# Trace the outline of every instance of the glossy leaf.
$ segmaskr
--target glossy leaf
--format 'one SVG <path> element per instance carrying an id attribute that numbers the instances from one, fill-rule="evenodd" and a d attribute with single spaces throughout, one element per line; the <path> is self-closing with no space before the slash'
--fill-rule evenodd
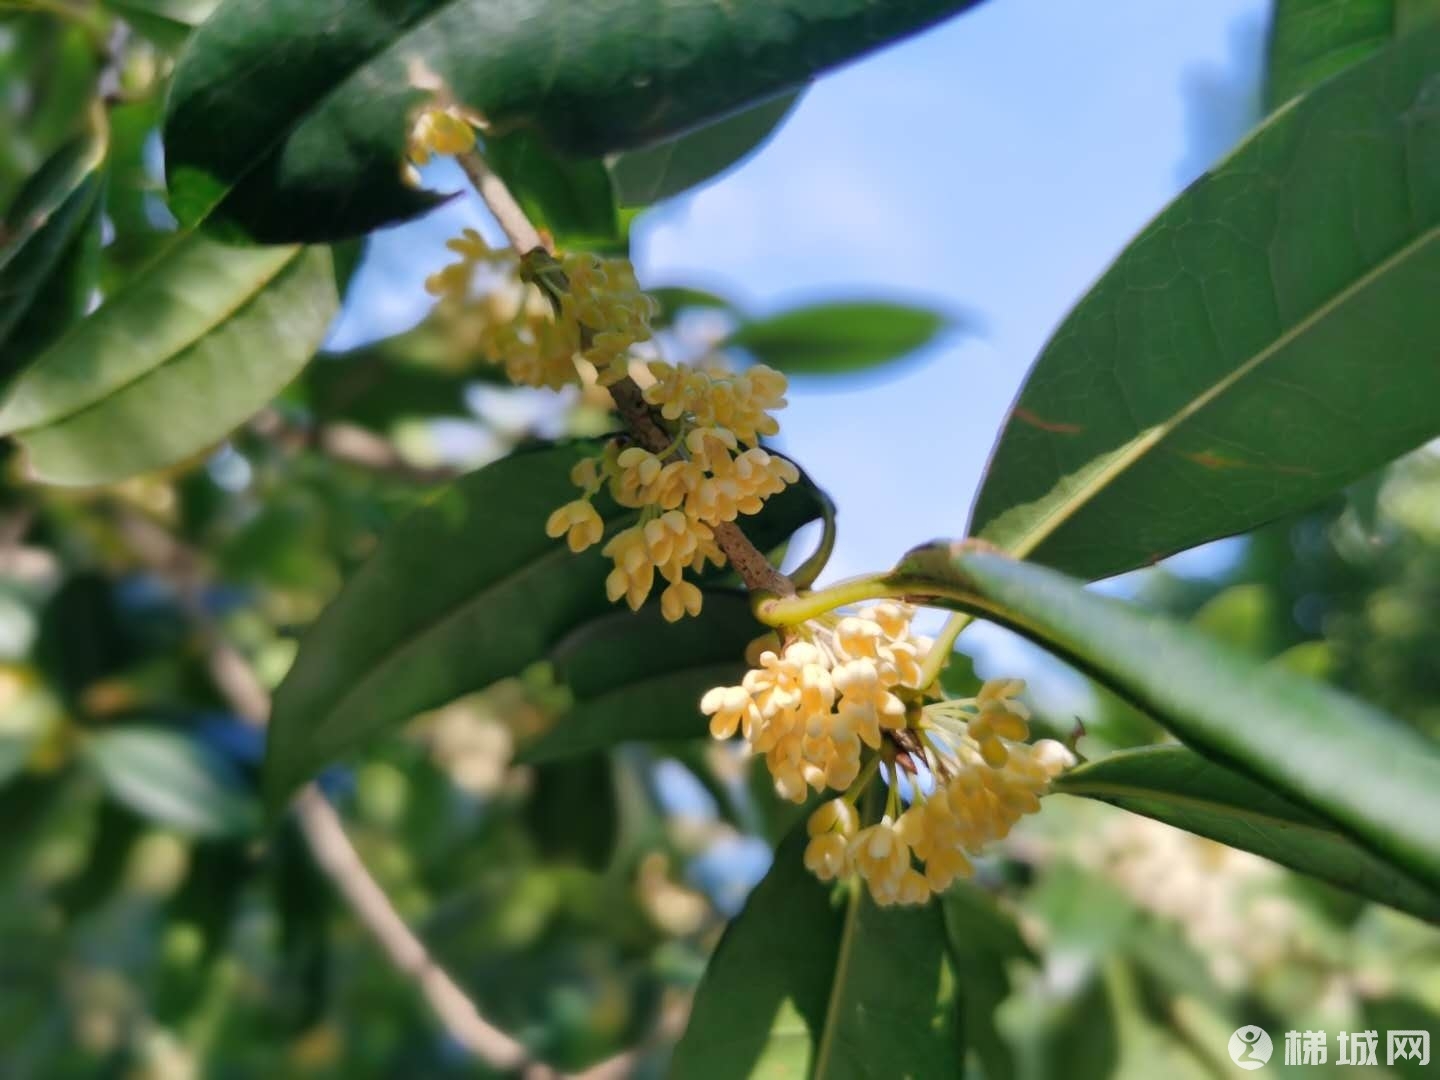
<path id="1" fill-rule="evenodd" d="M 533 222 L 549 231 L 563 247 L 609 250 L 623 248 L 623 235 L 618 218 L 610 174 L 601 162 L 591 159 L 566 159 L 550 151 L 538 137 L 524 131 L 485 140 L 484 150 L 487 161 L 512 189 Z"/>
<path id="2" fill-rule="evenodd" d="M 1089 578 L 1114 574 L 1304 507 L 1440 433 L 1440 366 L 1433 361 L 1440 307 L 1425 300 L 1440 289 L 1440 25 L 1410 35 L 1271 118 L 1225 162 L 1191 186 L 1131 244 L 1060 327 L 1037 361 L 999 440 L 972 515 L 971 531 L 1019 555 Z"/>
<path id="3" fill-rule="evenodd" d="M 1018 961 L 1034 963 L 1037 957 L 1021 936 L 1013 918 L 977 886 L 964 880 L 954 884 L 940 900 L 948 942 L 956 973 L 957 989 L 965 1045 L 981 1064 L 986 1080 L 1010 1080 L 1017 1074 L 1013 1050 L 997 1025 L 997 1010 L 1012 992 L 1008 966 Z"/>
<path id="4" fill-rule="evenodd" d="M 1119 753 L 1076 768 L 1056 782 L 1056 791 L 1097 799 L 1258 855 L 1379 902 L 1397 907 L 1432 921 L 1440 921 L 1440 893 L 1420 885 L 1369 853 L 1320 817 L 1299 808 L 1248 777 L 1215 764 L 1182 747 L 1166 745 Z"/>
<path id="5" fill-rule="evenodd" d="M 1435 0 L 1315 0 L 1276 0 L 1271 17 L 1267 54 L 1267 68 L 1264 97 L 1266 110 L 1274 109 L 1348 67 L 1371 56 L 1399 36 L 1440 15 L 1440 3 Z"/>
<path id="6" fill-rule="evenodd" d="M 577 495 L 568 475 L 574 463 L 596 450 L 594 443 L 573 443 L 518 453 L 469 475 L 438 492 L 428 505 L 400 522 L 305 636 L 293 667 L 275 695 L 266 766 L 266 795 L 274 807 L 322 766 L 411 717 L 518 672 L 558 651 L 580 681 L 581 710 L 592 707 L 602 728 L 609 713 L 603 690 L 607 673 L 597 673 L 578 644 L 590 640 L 581 626 L 612 614 L 603 589 L 609 565 L 597 546 L 577 556 L 545 535 L 544 523 L 553 510 Z M 801 489 L 787 499 L 773 498 L 755 536 L 776 543 L 819 514 L 816 499 Z M 706 665 L 717 653 L 703 632 L 672 629 L 673 640 L 693 646 L 698 662 L 672 650 L 670 662 L 678 668 Z M 633 521 L 635 515 L 601 498 L 596 507 L 613 530 Z M 713 618 L 735 642 L 733 614 L 727 617 L 722 606 L 698 619 L 703 627 Z M 634 660 L 611 674 L 626 677 L 634 671 Z"/>
<path id="7" fill-rule="evenodd" d="M 412 84 L 438 77 L 456 98 L 482 113 L 497 136 L 523 128 L 563 154 L 595 156 L 671 137 L 793 88 L 826 70 L 972 6 L 975 0 L 902 0 L 877 6 L 842 0 L 741 0 L 725 5 L 622 0 L 588 4 L 498 5 L 485 0 L 420 0 L 400 5 L 376 0 L 226 0 L 196 33 L 176 69 L 164 135 L 173 206 L 187 224 L 212 215 L 264 241 L 334 240 L 409 216 L 433 204 L 434 196 L 404 187 L 399 166 L 409 114 L 425 95 Z"/>
<path id="8" fill-rule="evenodd" d="M 745 647 L 764 630 L 750 614 L 748 599 L 737 592 L 707 591 L 702 617 L 667 624 L 653 604 L 638 613 L 620 610 L 586 622 L 547 653 L 557 681 L 568 687 L 575 701 L 538 739 L 518 751 L 520 761 L 535 762 L 601 749 L 622 741 L 700 737 L 707 735 L 707 719 L 698 711 L 698 701 L 709 688 L 738 682 L 744 671 Z"/>
<path id="9" fill-rule="evenodd" d="M 802 866 L 807 837 L 803 821 L 778 848 L 773 866 L 719 942 L 698 990 L 687 1030 L 677 1046 L 668 1075 L 675 1080 L 702 1080 L 752 1076 L 835 1078 L 885 1076 L 941 1077 L 959 1075 L 962 1052 L 955 1023 L 953 988 L 939 907 L 877 908 L 867 895 L 822 885 Z"/>
<path id="10" fill-rule="evenodd" d="M 915 550 L 898 566 L 891 583 L 910 595 L 934 594 L 943 602 L 977 611 L 1035 641 L 1156 718 L 1195 751 L 1262 784 L 1274 794 L 1329 821 L 1361 846 L 1432 888 L 1440 888 L 1440 747 L 1377 709 L 1314 682 L 1224 648 L 1193 630 L 1085 590 L 1078 581 L 1041 567 L 937 544 Z"/>
<path id="11" fill-rule="evenodd" d="M 41 481 L 59 484 L 100 484 L 172 464 L 214 444 L 260 408 L 297 374 L 321 341 L 338 304 L 327 250 L 232 248 L 190 235 L 166 250 L 124 290 L 65 335 L 33 363 L 0 406 L 0 433 L 15 435 L 26 451 L 31 472 Z"/>
<path id="12" fill-rule="evenodd" d="M 617 198 L 622 206 L 633 207 L 647 206 L 699 186 L 719 176 L 758 150 L 781 127 L 801 96 L 796 92 L 783 94 L 685 134 L 647 147 L 614 155 L 608 163 Z"/>
<path id="13" fill-rule="evenodd" d="M 160 824 L 198 835 L 233 835 L 247 833 L 259 822 L 258 805 L 248 794 L 227 764 L 199 743 L 179 733 L 165 729 L 136 727 L 107 731 L 87 737 L 83 745 L 83 756 L 113 797 L 143 817 Z"/>
<path id="14" fill-rule="evenodd" d="M 87 309 L 95 284 L 106 137 L 103 133 L 89 132 L 66 144 L 47 160 L 19 192 L 0 224 L 0 364 L 0 378 L 12 376 Z"/>
<path id="15" fill-rule="evenodd" d="M 932 342 L 949 324 L 948 318 L 932 310 L 882 301 L 828 302 L 791 310 L 768 318 L 746 322 L 731 335 L 726 344 L 741 347 L 766 364 L 791 375 L 855 374 L 899 360 Z"/>
<path id="16" fill-rule="evenodd" d="M 217 5 L 218 0 L 103 0 L 103 6 L 123 18 L 137 31 L 166 49 L 176 49 L 184 43 L 192 31 L 210 15 Z"/>

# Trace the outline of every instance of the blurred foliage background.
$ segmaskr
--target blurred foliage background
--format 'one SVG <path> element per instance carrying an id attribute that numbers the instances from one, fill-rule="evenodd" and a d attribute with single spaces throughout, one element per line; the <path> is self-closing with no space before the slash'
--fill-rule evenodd
<path id="1" fill-rule="evenodd" d="M 521 422 L 474 419 L 465 402 L 478 373 L 466 361 L 463 328 L 426 323 L 414 332 L 316 361 L 283 398 L 207 459 L 94 494 L 5 484 L 0 492 L 0 1077 L 474 1076 L 477 1067 L 438 1031 L 410 981 L 395 973 L 337 899 L 292 826 L 262 831 L 255 785 L 263 737 L 226 695 L 225 667 L 241 656 L 271 686 L 284 673 L 298 634 L 392 523 L 456 466 L 426 436 L 435 417 L 468 417 L 504 448 L 553 431 L 595 432 L 604 419 L 582 398 Z M 564 707 L 542 667 L 429 715 L 324 781 L 369 869 L 485 1013 L 562 1068 L 580 1069 L 637 1047 L 625 1069 L 659 1075 L 709 951 L 792 817 L 735 752 L 700 742 L 638 747 L 538 767 L 512 764 L 512 748 Z M 1264 862 L 1114 809 L 1058 796 L 945 912 L 971 984 L 966 1022 L 973 1074 L 992 1078 L 1230 1076 L 1225 1040 L 1240 1022 L 1284 1029 L 1440 1028 L 1440 932 Z M 1332 681 L 1440 738 L 1440 454 L 1422 450 L 1326 505 L 1219 549 L 1201 576 L 1158 567 L 1119 586 L 1248 652 Z M 74 257 L 95 260 L 102 295 L 135 271 L 174 228 L 160 182 L 156 122 L 173 56 L 208 0 L 110 0 L 102 6 L 54 1 L 0 9 L 0 207 L 15 204 L 27 179 L 102 106 L 112 129 L 107 216 L 91 221 Z M 1099 691 L 1082 688 L 1049 713 L 1059 738 L 1082 724 L 1081 753 L 1160 741 L 1155 725 Z M 893 324 L 879 358 L 906 353 L 939 326 Z M 675 291 L 669 309 L 711 310 L 723 300 Z M 342 290 L 359 252 L 336 250 Z"/>

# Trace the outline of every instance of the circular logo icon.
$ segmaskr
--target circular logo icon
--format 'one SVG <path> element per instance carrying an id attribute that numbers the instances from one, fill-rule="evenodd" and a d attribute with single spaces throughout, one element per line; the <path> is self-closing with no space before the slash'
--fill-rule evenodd
<path id="1" fill-rule="evenodd" d="M 1265 1030 L 1257 1026 L 1249 1025 L 1237 1029 L 1230 1038 L 1228 1045 L 1230 1057 L 1237 1066 L 1246 1070 L 1255 1070 L 1264 1066 L 1269 1060 L 1273 1052 L 1272 1040 Z"/>

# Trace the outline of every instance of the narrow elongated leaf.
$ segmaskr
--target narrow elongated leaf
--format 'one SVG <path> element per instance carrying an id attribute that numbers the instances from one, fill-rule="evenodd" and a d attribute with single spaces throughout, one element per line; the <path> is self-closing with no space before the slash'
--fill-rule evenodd
<path id="1" fill-rule="evenodd" d="M 439 706 L 557 654 L 557 667 L 576 678 L 580 730 L 597 739 L 614 717 L 608 692 L 639 676 L 645 657 L 631 656 L 608 672 L 597 671 L 585 644 L 594 640 L 583 625 L 612 615 L 603 584 L 610 565 L 596 546 L 578 556 L 545 535 L 544 523 L 553 510 L 577 496 L 568 474 L 575 463 L 597 449 L 594 443 L 574 443 L 519 453 L 471 474 L 438 492 L 430 504 L 399 523 L 306 635 L 291 671 L 276 692 L 266 760 L 266 798 L 275 807 L 320 767 L 422 711 Z M 777 543 L 820 513 L 815 495 L 802 487 L 771 500 L 753 533 L 758 542 Z M 653 658 L 653 673 L 707 666 L 717 655 L 717 642 L 693 628 L 677 629 Z M 702 627 L 715 618 L 717 639 L 744 650 L 734 613 L 722 605 L 698 618 Z M 636 514 L 601 498 L 596 507 L 613 531 L 633 521 Z M 665 700 L 674 701 L 680 692 L 671 687 Z"/>
<path id="2" fill-rule="evenodd" d="M 1364 847 L 1431 888 L 1440 888 L 1440 747 L 1375 708 L 1311 681 L 1228 650 L 1191 629 L 1087 591 L 1078 582 L 1052 570 L 939 544 L 916 549 L 897 567 L 892 584 L 910 594 L 936 594 L 941 602 L 967 606 L 1037 642 L 1148 712 L 1197 752 L 1262 784 L 1277 795 L 1329 821 Z"/>
<path id="3" fill-rule="evenodd" d="M 1275 0 L 1270 25 L 1264 103 L 1269 111 L 1385 47 L 1395 38 L 1440 15 L 1440 2 L 1431 0 Z"/>
<path id="4" fill-rule="evenodd" d="M 1366 897 L 1440 922 L 1440 893 L 1420 885 L 1376 857 L 1321 818 L 1298 807 L 1248 777 L 1210 762 L 1184 747 L 1150 747 L 1119 753 L 1082 766 L 1057 780 L 1056 791 L 1098 799 L 1240 849 L 1246 850 Z"/>
<path id="5" fill-rule="evenodd" d="M 947 327 L 949 319 L 934 310 L 883 301 L 829 302 L 787 311 L 773 317 L 747 322 L 738 329 L 725 344 L 741 347 L 772 367 L 793 375 L 853 374 L 899 360 L 928 344 Z"/>
<path id="6" fill-rule="evenodd" d="M 1275 115 L 1213 172 L 1201 178 L 1142 232 L 1073 311 L 1040 355 L 999 440 L 972 515 L 971 531 L 1014 553 L 1087 577 L 1107 576 L 1302 508 L 1440 432 L 1439 306 L 1425 300 L 1440 293 L 1440 36 L 1439 25 L 1411 34 Z"/>
<path id="7" fill-rule="evenodd" d="M 878 909 L 866 894 L 821 885 L 802 865 L 807 838 L 803 821 L 777 849 L 774 865 L 721 939 L 700 984 L 687 1030 L 677 1046 L 669 1074 L 675 1080 L 728 1080 L 735 1077 L 811 1077 L 817 1080 L 882 1076 L 944 1077 L 960 1075 L 962 1053 L 955 1024 L 953 989 L 939 907 Z"/>
<path id="8" fill-rule="evenodd" d="M 744 649 L 762 630 L 751 614 L 747 598 L 738 592 L 707 590 L 702 618 L 667 624 L 653 605 L 636 614 L 620 610 L 585 623 L 548 653 L 556 679 L 574 694 L 574 703 L 536 742 L 520 748 L 518 758 L 529 763 L 574 755 L 629 740 L 687 738 L 707 735 L 707 720 L 698 710 L 699 699 L 711 687 L 736 683 L 744 673 Z"/>
<path id="9" fill-rule="evenodd" d="M 260 408 L 297 374 L 319 345 L 338 303 L 327 250 L 231 248 L 192 234 L 168 249 L 123 290 L 34 361 L 0 406 L 0 433 L 15 435 L 26 450 L 31 471 L 41 481 L 60 484 L 99 484 L 175 463 L 215 443 Z"/>
<path id="10" fill-rule="evenodd" d="M 607 162 L 621 206 L 643 207 L 684 192 L 707 182 L 735 166 L 769 140 L 789 116 L 800 96 L 798 92 L 784 94 L 675 138 L 647 147 L 615 155 Z"/>
<path id="11" fill-rule="evenodd" d="M 138 727 L 104 732 L 87 738 L 83 746 L 84 756 L 113 797 L 147 819 L 198 835 L 233 835 L 245 833 L 259 824 L 258 803 L 250 797 L 228 765 L 199 743 L 176 732 L 163 729 Z"/>
<path id="12" fill-rule="evenodd" d="M 440 80 L 456 98 L 481 112 L 497 135 L 525 128 L 565 154 L 600 155 L 670 137 L 791 89 L 828 69 L 974 5 L 975 0 L 898 0 L 877 6 L 845 0 L 735 0 L 725 5 L 662 0 L 619 0 L 582 4 L 496 4 L 488 0 L 419 0 L 399 5 L 378 0 L 226 0 L 196 33 L 176 69 L 164 135 L 173 206 L 187 224 L 211 214 L 265 241 L 329 240 L 364 232 L 423 210 L 435 197 L 403 187 L 399 166 L 409 114 L 427 94 L 414 86 Z"/>
<path id="13" fill-rule="evenodd" d="M 1003 1002 L 1010 996 L 1011 986 L 1008 966 L 1018 961 L 1034 963 L 1036 956 L 1021 936 L 1014 920 L 976 886 L 966 881 L 957 882 L 940 900 L 948 942 L 955 968 L 962 1027 L 966 1048 L 980 1062 L 986 1080 L 1010 1080 L 1017 1074 L 1014 1052 L 997 1025 L 996 1013 Z"/>
<path id="14" fill-rule="evenodd" d="M 47 160 L 19 192 L 0 226 L 0 358 L 0 379 L 15 374 L 39 351 L 85 311 L 94 287 L 99 243 L 99 214 L 107 138 L 103 131 L 90 131 L 67 144 Z"/>

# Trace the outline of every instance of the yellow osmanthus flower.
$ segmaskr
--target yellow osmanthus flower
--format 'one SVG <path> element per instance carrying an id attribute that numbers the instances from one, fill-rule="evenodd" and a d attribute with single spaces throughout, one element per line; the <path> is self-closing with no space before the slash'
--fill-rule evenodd
<path id="1" fill-rule="evenodd" d="M 546 533 L 579 552 L 604 540 L 605 523 L 591 501 L 605 488 L 620 506 L 641 511 L 638 522 L 610 537 L 602 552 L 614 563 L 605 585 L 610 599 L 637 609 L 649 598 L 658 577 L 666 583 L 660 597 L 661 614 L 670 622 L 701 612 L 703 593 L 685 574 L 726 563 L 714 533 L 718 526 L 761 511 L 766 500 L 800 479 L 796 466 L 758 446 L 761 438 L 779 432 L 771 411 L 785 406 L 785 376 L 761 364 L 735 374 L 719 366 L 684 368 L 651 360 L 643 395 L 674 442 L 661 453 L 613 441 L 598 458 L 582 463 L 572 476 L 582 495 L 555 510 L 546 522 Z M 446 244 L 457 258 L 426 278 L 426 289 L 437 298 L 436 313 L 467 349 L 502 367 L 514 384 L 555 389 L 571 385 L 613 386 L 630 373 L 634 346 L 652 340 L 651 322 L 659 305 L 641 290 L 629 261 L 578 253 L 562 254 L 557 265 L 535 265 L 512 250 L 492 250 L 475 230 L 469 228 Z M 478 119 L 458 106 L 435 104 L 417 115 L 410 143 L 409 160 L 422 165 L 434 154 L 466 153 L 474 147 Z"/>
<path id="2" fill-rule="evenodd" d="M 740 731 L 757 753 L 763 753 L 780 797 L 803 803 L 809 790 L 844 789 L 855 781 L 861 770 L 862 744 L 876 751 L 882 746 L 882 732 L 906 727 L 908 707 L 902 693 L 919 702 L 921 665 L 933 644 L 930 638 L 911 634 L 912 608 L 898 603 L 881 603 L 844 618 L 824 617 L 797 628 L 797 637 L 780 652 L 764 651 L 758 667 L 747 672 L 739 686 L 713 688 L 701 700 L 701 711 L 711 717 L 710 730 L 715 738 L 727 738 Z"/>
<path id="3" fill-rule="evenodd" d="M 887 601 L 845 617 L 826 616 L 793 629 L 796 638 L 779 650 L 765 650 L 739 685 L 713 688 L 700 701 L 715 738 L 742 735 L 755 753 L 763 754 L 779 795 L 802 803 L 812 789 L 844 792 L 811 814 L 805 864 L 821 881 L 857 874 L 878 904 L 921 903 L 972 871 L 970 857 L 1006 836 L 1022 815 L 1035 812 L 1052 779 L 1075 759 L 1063 745 L 1050 739 L 1026 744 L 1028 710 L 1016 699 L 1025 686 L 1020 680 L 987 681 L 974 699 L 936 700 L 921 686 L 923 665 L 933 643 L 911 631 L 912 607 Z M 886 813 L 863 829 L 856 806 L 861 794 L 883 770 L 890 787 Z M 902 762 L 910 773 L 914 802 L 901 813 L 896 779 Z"/>
<path id="4" fill-rule="evenodd" d="M 476 127 L 481 125 L 479 117 L 458 105 L 431 104 L 423 108 L 415 117 L 407 140 L 406 155 L 407 163 L 403 174 L 406 182 L 415 187 L 420 187 L 420 177 L 416 167 L 428 164 L 434 156 L 466 153 L 476 146 Z"/>

